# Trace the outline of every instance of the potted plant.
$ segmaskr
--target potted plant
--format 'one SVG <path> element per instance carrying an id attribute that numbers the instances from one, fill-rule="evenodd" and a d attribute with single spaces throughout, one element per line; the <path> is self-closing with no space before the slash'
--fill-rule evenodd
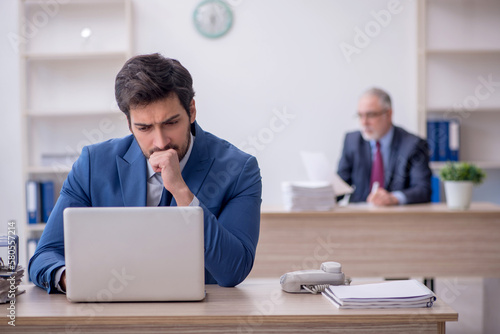
<path id="1" fill-rule="evenodd" d="M 482 183 L 486 175 L 482 169 L 473 164 L 465 162 L 448 162 L 440 171 L 440 176 L 444 183 L 447 206 L 451 209 L 465 210 L 469 208 L 471 200 L 473 186 Z"/>

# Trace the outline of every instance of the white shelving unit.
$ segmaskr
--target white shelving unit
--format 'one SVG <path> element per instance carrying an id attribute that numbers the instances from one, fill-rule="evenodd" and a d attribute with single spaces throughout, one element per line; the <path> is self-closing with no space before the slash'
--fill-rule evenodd
<path id="1" fill-rule="evenodd" d="M 500 204 L 500 193 L 496 190 L 500 185 L 500 158 L 497 147 L 500 142 L 500 41 L 497 34 L 500 29 L 500 2 L 496 0 L 426 0 L 418 2 L 418 34 L 419 52 L 418 57 L 419 79 L 418 86 L 419 134 L 426 138 L 426 121 L 431 118 L 451 118 L 460 120 L 460 143 L 459 160 L 474 163 L 487 171 L 487 183 L 475 189 L 476 200 L 489 200 Z M 431 168 L 436 172 L 446 163 L 440 162 L 431 162 Z"/>
<path id="2" fill-rule="evenodd" d="M 500 168 L 500 157 L 495 147 L 500 141 L 500 86 L 500 40 L 497 33 L 500 29 L 500 2 L 493 0 L 435 0 L 419 2 L 419 112 L 420 118 L 419 127 L 421 135 L 426 135 L 426 120 L 434 115 L 459 119 L 461 124 L 460 143 L 460 160 L 470 161 L 487 168 Z M 443 164 L 435 163 L 437 167 Z"/>
<path id="3" fill-rule="evenodd" d="M 131 0 L 69 0 L 62 2 L 47 0 L 19 0 L 20 34 L 26 37 L 19 50 L 21 83 L 21 111 L 23 134 L 23 174 L 26 180 L 54 180 L 56 201 L 63 182 L 83 147 L 107 139 L 126 135 L 128 130 L 124 115 L 119 110 L 114 99 L 114 79 L 119 70 L 132 53 Z M 26 221 L 23 226 L 21 249 L 27 249 L 26 240 L 38 238 L 43 230 L 45 223 L 30 224 Z M 29 259 L 29 253 L 24 259 L 25 265 Z"/>

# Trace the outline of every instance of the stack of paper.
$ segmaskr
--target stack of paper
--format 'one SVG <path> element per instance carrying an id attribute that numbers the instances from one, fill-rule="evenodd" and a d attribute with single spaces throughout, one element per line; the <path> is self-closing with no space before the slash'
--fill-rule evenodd
<path id="1" fill-rule="evenodd" d="M 329 162 L 325 153 L 321 152 L 309 152 L 301 151 L 300 154 L 308 177 L 308 181 L 323 182 L 327 182 L 332 185 L 336 196 L 339 196 L 353 193 L 354 189 L 343 180 L 342 180 L 338 174 L 334 172 L 334 167 Z"/>
<path id="2" fill-rule="evenodd" d="M 24 274 L 24 268 L 18 264 L 18 256 L 19 240 L 18 236 L 9 234 L 0 236 L 0 303 L 5 303 L 10 300 L 14 299 L 16 295 L 23 293 L 24 291 L 19 291 L 18 288 Z"/>
<path id="3" fill-rule="evenodd" d="M 289 211 L 327 211 L 333 208 L 336 202 L 334 190 L 330 182 L 284 182 L 282 185 L 283 197 L 285 209 Z"/>
<path id="4" fill-rule="evenodd" d="M 415 280 L 399 280 L 397 281 L 390 281 L 382 283 L 357 285 L 343 286 L 331 286 L 324 291 L 323 295 L 329 299 L 333 304 L 339 308 L 348 309 L 375 308 L 402 308 L 431 307 L 436 298 L 433 292 L 421 283 Z"/>
<path id="5" fill-rule="evenodd" d="M 0 303 L 5 303 L 10 300 L 12 300 L 18 295 L 25 292 L 24 290 L 19 290 L 18 287 L 21 281 L 24 274 L 24 269 L 22 266 L 18 265 L 15 272 L 11 272 L 5 269 L 0 269 Z"/>

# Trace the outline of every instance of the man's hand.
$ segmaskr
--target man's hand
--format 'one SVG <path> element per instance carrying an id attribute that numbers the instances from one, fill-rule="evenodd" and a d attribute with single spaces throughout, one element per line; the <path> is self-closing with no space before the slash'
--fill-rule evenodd
<path id="1" fill-rule="evenodd" d="M 64 270 L 61 276 L 59 283 L 59 285 L 63 291 L 66 291 L 66 275 L 65 270 Z"/>
<path id="2" fill-rule="evenodd" d="M 189 206 L 194 197 L 193 193 L 190 191 L 182 177 L 177 152 L 173 149 L 169 149 L 164 151 L 159 151 L 152 153 L 149 159 L 149 162 L 155 172 L 161 172 L 161 174 L 164 186 L 172 195 L 175 199 L 178 206 Z"/>
<path id="3" fill-rule="evenodd" d="M 375 193 L 371 193 L 367 198 L 367 202 L 373 204 L 377 206 L 387 206 L 400 204 L 397 198 L 389 192 L 382 188 L 379 188 Z"/>

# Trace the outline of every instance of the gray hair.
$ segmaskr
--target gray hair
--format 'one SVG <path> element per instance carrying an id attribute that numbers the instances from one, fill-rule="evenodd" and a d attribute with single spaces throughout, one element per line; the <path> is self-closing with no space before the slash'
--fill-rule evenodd
<path id="1" fill-rule="evenodd" d="M 363 96 L 369 95 L 376 96 L 379 100 L 380 104 L 384 110 L 387 110 L 392 109 L 392 105 L 390 96 L 387 92 L 379 88 L 371 88 L 364 93 Z"/>

